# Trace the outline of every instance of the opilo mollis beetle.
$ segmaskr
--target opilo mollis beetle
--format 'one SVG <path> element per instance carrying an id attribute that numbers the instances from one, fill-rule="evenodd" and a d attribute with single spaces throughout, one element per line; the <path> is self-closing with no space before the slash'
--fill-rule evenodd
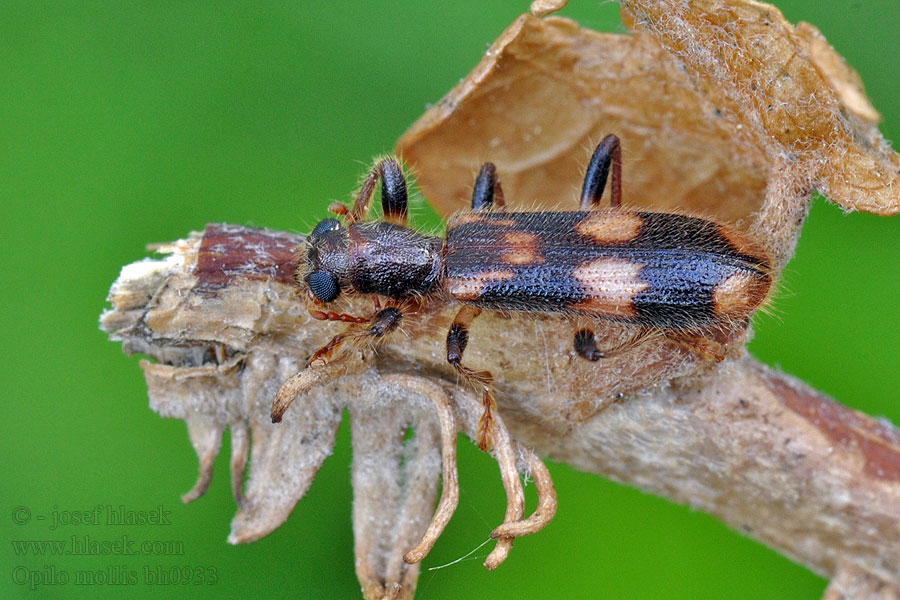
<path id="1" fill-rule="evenodd" d="M 470 211 L 450 217 L 445 238 L 423 235 L 407 227 L 407 186 L 399 163 L 391 157 L 376 162 L 351 208 L 333 204 L 331 210 L 346 219 L 344 223 L 333 217 L 320 222 L 309 235 L 299 258 L 298 285 L 307 290 L 308 309 L 313 318 L 349 322 L 349 327 L 313 355 L 311 365 L 330 363 L 345 343 L 380 339 L 397 329 L 406 312 L 450 304 L 461 305 L 446 336 L 446 359 L 462 377 L 483 390 L 482 447 L 491 447 L 491 417 L 494 406 L 490 372 L 470 370 L 462 363 L 472 321 L 484 310 L 571 314 L 583 322 L 595 317 L 635 325 L 635 335 L 615 348 L 600 349 L 591 327 L 579 327 L 574 334 L 573 350 L 591 362 L 640 344 L 657 333 L 692 346 L 695 351 L 721 361 L 725 354 L 702 333 L 738 321 L 745 322 L 767 297 L 773 281 L 766 252 L 738 230 L 710 220 L 680 214 L 628 211 L 621 208 L 621 152 L 618 137 L 609 134 L 598 146 L 589 163 L 581 195 L 580 212 L 506 212 L 502 189 L 493 163 L 484 164 L 476 178 Z M 370 296 L 374 307 L 369 315 L 358 316 L 327 310 L 341 295 Z M 377 180 L 381 180 L 384 221 L 365 222 Z M 292 400 L 280 393 L 271 417 L 277 422 Z M 599 207 L 611 170 L 611 207 Z"/>

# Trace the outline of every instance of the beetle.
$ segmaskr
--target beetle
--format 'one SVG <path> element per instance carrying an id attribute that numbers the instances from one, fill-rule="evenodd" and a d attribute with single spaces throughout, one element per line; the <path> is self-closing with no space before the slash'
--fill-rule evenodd
<path id="1" fill-rule="evenodd" d="M 366 178 L 351 209 L 336 203 L 329 208 L 347 222 L 330 217 L 317 224 L 302 247 L 296 282 L 308 291 L 308 310 L 314 318 L 352 323 L 347 332 L 338 335 L 312 356 L 311 364 L 327 363 L 342 344 L 354 337 L 381 339 L 398 327 L 408 306 L 422 306 L 428 300 L 461 305 L 446 336 L 446 359 L 467 381 L 484 386 L 486 424 L 493 404 L 490 373 L 468 369 L 462 362 L 472 320 L 483 310 L 559 313 L 611 320 L 635 325 L 637 334 L 618 348 L 600 350 L 591 328 L 581 328 L 574 334 L 574 351 L 592 362 L 640 343 L 651 331 L 690 338 L 697 332 L 748 319 L 767 297 L 773 280 L 767 253 L 742 232 L 714 221 L 681 214 L 622 210 L 621 204 L 621 143 L 612 133 L 602 140 L 592 155 L 583 183 L 579 212 L 508 212 L 495 165 L 484 163 L 475 181 L 470 210 L 450 217 L 445 238 L 425 235 L 407 227 L 408 190 L 402 169 L 395 158 L 379 159 Z M 327 310 L 343 294 L 372 296 L 376 307 L 375 315 L 360 317 Z M 377 180 L 381 181 L 383 221 L 365 222 Z M 599 207 L 611 171 L 611 207 Z"/>

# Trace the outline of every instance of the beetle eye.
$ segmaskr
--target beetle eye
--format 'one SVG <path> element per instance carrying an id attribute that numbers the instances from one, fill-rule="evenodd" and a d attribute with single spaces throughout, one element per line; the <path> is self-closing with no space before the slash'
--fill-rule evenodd
<path id="1" fill-rule="evenodd" d="M 307 276 L 306 281 L 315 297 L 322 302 L 327 303 L 336 299 L 340 293 L 340 287 L 334 275 L 326 271 L 318 270 L 312 272 Z"/>
<path id="2" fill-rule="evenodd" d="M 310 235 L 314 237 L 318 236 L 327 231 L 330 231 L 340 229 L 341 223 L 336 219 L 330 218 L 322 221 L 318 223 L 312 231 Z"/>

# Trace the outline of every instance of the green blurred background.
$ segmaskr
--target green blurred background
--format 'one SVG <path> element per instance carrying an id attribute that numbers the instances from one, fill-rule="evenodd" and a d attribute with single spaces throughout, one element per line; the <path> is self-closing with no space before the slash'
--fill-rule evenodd
<path id="1" fill-rule="evenodd" d="M 123 265 L 145 256 L 145 243 L 176 239 L 212 220 L 303 231 L 324 214 L 329 200 L 346 200 L 371 156 L 390 150 L 398 135 L 474 66 L 490 42 L 527 6 L 527 1 L 430 3 L 414 1 L 335 2 L 87 3 L 3 2 L 0 6 L 0 217 L 2 221 L 2 477 L 0 484 L 0 597 L 152 596 L 358 598 L 352 550 L 349 432 L 344 424 L 336 451 L 285 525 L 258 543 L 234 548 L 225 542 L 234 507 L 229 488 L 226 445 L 208 496 L 187 507 L 178 501 L 196 477 L 196 462 L 183 423 L 150 413 L 137 357 L 128 358 L 96 328 L 107 290 Z M 560 514 L 544 533 L 519 541 L 508 562 L 492 574 L 480 566 L 489 546 L 453 566 L 428 571 L 465 555 L 483 541 L 503 514 L 503 495 L 493 460 L 461 443 L 461 506 L 420 576 L 419 598 L 818 598 L 827 582 L 707 516 L 561 465 L 551 465 L 560 498 Z M 849 214 L 819 200 L 788 271 L 774 315 L 758 318 L 754 354 L 865 412 L 900 422 L 899 220 Z M 794 0 L 779 3 L 789 19 L 812 21 L 862 75 L 889 139 L 900 140 L 900 4 L 895 0 Z M 184 544 L 181 556 L 21 556 L 13 540 L 68 540 L 91 539 L 174 540 Z M 170 510 L 171 525 L 108 527 L 63 525 L 51 530 L 53 511 L 84 511 L 97 506 Z M 617 4 L 576 0 L 564 13 L 598 30 L 621 31 Z M 215 585 L 145 585 L 142 572 L 175 567 L 215 568 Z M 138 571 L 137 585 L 59 585 L 60 573 L 86 569 L 114 576 L 122 568 Z M 420 221 L 437 219 L 420 209 Z"/>

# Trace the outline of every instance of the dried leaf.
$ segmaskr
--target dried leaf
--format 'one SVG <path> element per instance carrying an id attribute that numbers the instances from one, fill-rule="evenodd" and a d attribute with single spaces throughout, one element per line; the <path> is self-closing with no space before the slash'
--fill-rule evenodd
<path id="1" fill-rule="evenodd" d="M 864 210 L 885 215 L 900 212 L 900 159 L 873 125 L 879 117 L 866 98 L 858 77 L 811 25 L 792 26 L 769 4 L 735 1 L 682 4 L 625 2 L 623 12 L 626 22 L 634 21 L 629 10 L 640 16 L 634 36 L 595 33 L 565 19 L 522 16 L 499 37 L 473 72 L 404 134 L 396 148 L 415 169 L 424 192 L 445 215 L 466 206 L 477 167 L 485 160 L 496 162 L 511 200 L 520 208 L 573 206 L 592 144 L 612 130 L 622 138 L 625 158 L 624 195 L 626 204 L 662 210 L 684 210 L 738 223 L 760 209 L 770 168 L 777 157 L 788 157 L 793 177 L 815 187 L 849 210 Z"/>
<path id="2" fill-rule="evenodd" d="M 679 210 L 716 216 L 736 224 L 760 208 L 764 196 L 767 170 L 764 153 L 747 139 L 733 138 L 733 126 L 717 114 L 717 108 L 650 36 L 603 34 L 581 28 L 570 20 L 555 17 L 541 20 L 525 14 L 509 27 L 491 47 L 478 67 L 404 134 L 396 148 L 415 170 L 420 187 L 444 215 L 468 206 L 475 174 L 484 160 L 496 163 L 505 191 L 515 209 L 550 208 L 575 210 L 585 166 L 596 143 L 609 132 L 614 132 L 623 140 L 623 203 L 663 211 Z"/>
<path id="3" fill-rule="evenodd" d="M 819 32 L 809 25 L 792 26 L 775 6 L 750 0 L 701 0 L 686 5 L 658 0 L 641 1 L 625 0 L 622 4 L 626 21 L 633 20 L 635 29 L 649 33 L 702 84 L 708 88 L 710 98 L 721 105 L 728 119 L 742 126 L 764 148 L 768 157 L 789 156 L 798 171 L 805 169 L 812 184 L 834 202 L 849 210 L 861 210 L 887 216 L 900 213 L 900 156 L 892 151 L 873 123 L 879 118 L 866 99 L 858 75 L 829 47 Z"/>
<path id="4" fill-rule="evenodd" d="M 568 0 L 535 0 L 531 3 L 530 10 L 531 14 L 538 17 L 547 16 L 562 9 L 568 4 Z"/>

